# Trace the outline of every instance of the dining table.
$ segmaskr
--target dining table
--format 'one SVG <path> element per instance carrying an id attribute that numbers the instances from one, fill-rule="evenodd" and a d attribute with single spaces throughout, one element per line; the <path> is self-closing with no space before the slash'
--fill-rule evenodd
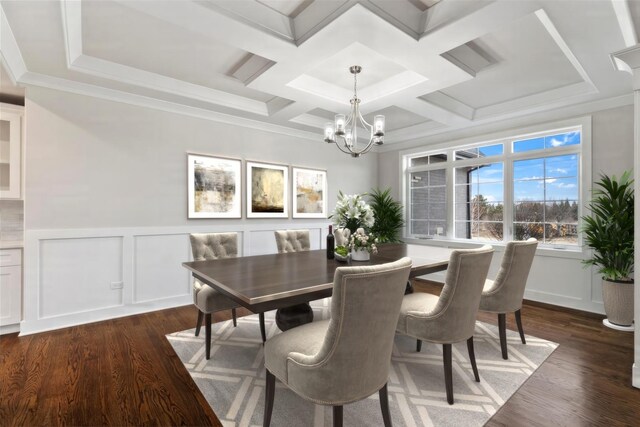
<path id="1" fill-rule="evenodd" d="M 272 310 L 278 310 L 276 318 L 281 329 L 287 329 L 300 323 L 305 323 L 312 320 L 313 314 L 308 306 L 308 302 L 332 296 L 334 272 L 338 267 L 376 265 L 392 262 L 404 257 L 409 257 L 413 261 L 409 278 L 446 270 L 452 250 L 444 247 L 399 243 L 379 244 L 377 254 L 371 254 L 370 261 L 352 261 L 342 262 L 335 259 L 328 259 L 326 249 L 198 261 L 184 262 L 182 265 L 189 270 L 195 278 L 218 291 L 254 313 L 262 313 Z M 304 320 L 300 320 L 300 310 L 305 311 Z M 288 323 L 287 319 L 294 316 L 299 318 Z"/>

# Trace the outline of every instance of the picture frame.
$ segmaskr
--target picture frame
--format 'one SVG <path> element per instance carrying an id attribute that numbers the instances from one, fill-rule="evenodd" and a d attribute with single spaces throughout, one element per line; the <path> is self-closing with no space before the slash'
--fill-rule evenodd
<path id="1" fill-rule="evenodd" d="M 188 219 L 218 218 L 242 218 L 242 159 L 222 157 L 203 154 L 187 153 L 188 170 Z"/>
<path id="2" fill-rule="evenodd" d="M 247 188 L 246 195 L 246 218 L 289 218 L 289 166 L 285 165 L 246 161 L 246 184 Z"/>
<path id="3" fill-rule="evenodd" d="M 328 196 L 327 179 L 327 170 L 296 167 L 292 167 L 292 214 L 293 218 L 327 218 L 327 200 Z"/>

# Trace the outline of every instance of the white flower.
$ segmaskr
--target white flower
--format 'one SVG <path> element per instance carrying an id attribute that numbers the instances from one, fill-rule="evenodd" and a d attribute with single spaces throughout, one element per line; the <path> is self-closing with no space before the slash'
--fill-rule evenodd
<path id="1" fill-rule="evenodd" d="M 334 223 L 338 227 L 344 227 L 348 225 L 351 227 L 355 226 L 368 228 L 373 226 L 375 219 L 372 208 L 367 204 L 361 195 L 346 195 L 339 191 L 337 203 L 331 217 Z M 364 230 L 360 233 L 364 235 Z"/>

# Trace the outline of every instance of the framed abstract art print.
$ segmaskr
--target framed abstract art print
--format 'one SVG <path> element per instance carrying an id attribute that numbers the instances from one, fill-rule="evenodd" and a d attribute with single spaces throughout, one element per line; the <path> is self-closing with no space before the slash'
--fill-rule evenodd
<path id="1" fill-rule="evenodd" d="M 285 165 L 270 164 L 246 161 L 247 183 L 247 218 L 288 218 L 288 177 L 289 167 Z"/>
<path id="2" fill-rule="evenodd" d="M 242 186 L 242 161 L 238 159 L 218 157 L 204 155 L 188 154 L 188 218 L 241 218 L 242 212 L 242 202 L 241 198 Z"/>

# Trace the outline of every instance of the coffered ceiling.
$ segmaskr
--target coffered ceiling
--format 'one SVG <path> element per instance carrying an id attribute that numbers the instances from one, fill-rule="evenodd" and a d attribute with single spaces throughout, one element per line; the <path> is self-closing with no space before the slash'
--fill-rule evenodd
<path id="1" fill-rule="evenodd" d="M 22 86 L 42 86 L 289 134 L 321 142 L 322 126 L 338 112 L 345 113 L 354 88 L 348 66 L 359 64 L 364 69 L 357 79 L 364 117 L 386 114 L 388 144 L 537 112 L 597 101 L 628 102 L 632 77 L 614 69 L 609 54 L 636 43 L 637 4 L 619 0 L 217 0 L 92 1 L 64 0 L 60 1 L 1 1 L 0 31 L 3 63 L 12 79 Z"/>

